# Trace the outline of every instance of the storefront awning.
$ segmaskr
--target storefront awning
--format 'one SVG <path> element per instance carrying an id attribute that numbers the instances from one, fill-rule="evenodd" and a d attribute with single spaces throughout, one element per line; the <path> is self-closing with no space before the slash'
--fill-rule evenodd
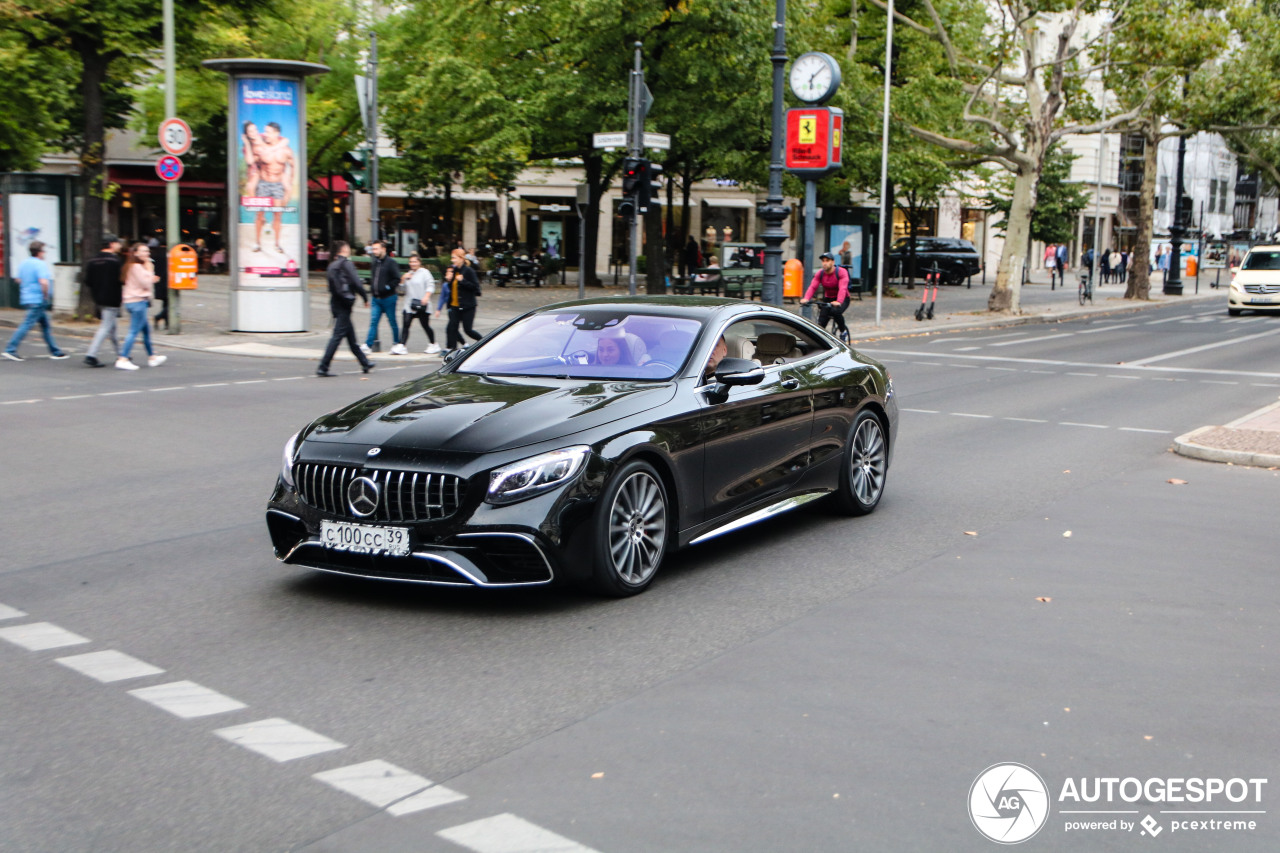
<path id="1" fill-rule="evenodd" d="M 113 167 L 109 169 L 108 177 L 111 182 L 118 184 L 123 188 L 132 191 L 153 192 L 163 192 L 168 183 L 160 179 L 152 170 L 150 176 L 132 173 Z M 179 184 L 181 191 L 189 193 L 194 192 L 204 193 L 209 192 L 226 193 L 226 183 L 218 182 L 187 180 L 181 180 Z"/>
<path id="2" fill-rule="evenodd" d="M 743 198 L 705 198 L 701 201 L 709 206 L 749 209 L 756 209 L 757 203 L 755 200 Z"/>

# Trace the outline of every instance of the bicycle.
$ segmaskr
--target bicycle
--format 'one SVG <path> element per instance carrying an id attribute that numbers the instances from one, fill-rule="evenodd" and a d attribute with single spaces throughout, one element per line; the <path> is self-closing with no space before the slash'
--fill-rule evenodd
<path id="1" fill-rule="evenodd" d="M 1093 304 L 1093 291 L 1091 275 L 1088 271 L 1082 271 L 1079 275 L 1079 282 L 1078 295 L 1079 303 L 1082 307 L 1088 299 L 1089 304 Z"/>

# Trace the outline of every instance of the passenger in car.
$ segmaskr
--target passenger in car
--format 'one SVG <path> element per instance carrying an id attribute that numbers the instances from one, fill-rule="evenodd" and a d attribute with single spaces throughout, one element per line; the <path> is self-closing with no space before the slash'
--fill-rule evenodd
<path id="1" fill-rule="evenodd" d="M 714 375 L 716 368 L 720 362 L 728 354 L 728 347 L 724 336 L 721 336 L 712 351 L 703 372 L 704 378 L 709 379 Z"/>

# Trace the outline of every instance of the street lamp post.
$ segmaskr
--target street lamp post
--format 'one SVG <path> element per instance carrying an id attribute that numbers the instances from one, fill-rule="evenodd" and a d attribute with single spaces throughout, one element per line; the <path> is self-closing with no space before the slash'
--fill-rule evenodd
<path id="1" fill-rule="evenodd" d="M 1186 149 L 1186 135 L 1180 135 L 1179 140 L 1174 199 L 1173 219 L 1170 231 L 1171 252 L 1169 260 L 1169 269 L 1163 288 L 1164 295 L 1183 295 L 1181 275 L 1181 246 L 1184 236 L 1183 210 L 1182 199 L 1184 192 L 1184 172 Z"/>
<path id="2" fill-rule="evenodd" d="M 771 58 L 773 66 L 772 97 L 771 156 L 769 175 L 768 197 L 758 211 L 766 226 L 761 235 L 766 247 L 762 283 L 762 302 L 775 305 L 782 305 L 782 245 L 787 235 L 782 226 L 789 213 L 782 196 L 783 154 L 783 101 L 784 67 L 787 59 L 785 41 L 786 0 L 776 0 L 775 20 L 773 25 L 775 38 Z"/>

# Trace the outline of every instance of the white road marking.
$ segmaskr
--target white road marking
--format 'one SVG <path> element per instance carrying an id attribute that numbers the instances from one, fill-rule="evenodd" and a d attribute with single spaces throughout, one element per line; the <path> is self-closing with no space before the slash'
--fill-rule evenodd
<path id="1" fill-rule="evenodd" d="M 174 715 L 184 719 L 188 719 L 224 713 L 249 707 L 245 704 L 190 681 L 175 682 L 127 691 L 132 695 Z"/>
<path id="2" fill-rule="evenodd" d="M 1121 427 L 1117 430 L 1122 431 L 1158 434 L 1171 434 L 1170 430 L 1151 429 L 1127 427 Z"/>
<path id="3" fill-rule="evenodd" d="M 273 379 L 272 381 L 287 381 L 300 380 L 306 377 L 298 376 L 292 376 L 288 377 L 278 377 Z"/>
<path id="4" fill-rule="evenodd" d="M 0 629 L 0 638 L 31 651 L 37 651 L 87 643 L 91 641 L 47 621 Z"/>
<path id="5" fill-rule="evenodd" d="M 181 390 L 186 390 L 186 386 L 172 386 L 168 387 L 156 388 L 150 389 L 151 392 L 163 392 Z"/>
<path id="6" fill-rule="evenodd" d="M 937 410 L 927 410 L 921 409 L 903 408 L 901 411 L 913 413 L 933 414 L 937 414 L 940 412 Z"/>
<path id="7" fill-rule="evenodd" d="M 1235 337 L 1225 340 L 1162 354 L 1134 361 L 1128 362 L 1129 366 L 1142 366 L 1169 359 L 1201 352 L 1226 346 L 1234 345 L 1274 335 L 1280 334 L 1280 328 L 1270 329 L 1270 330 L 1240 337 Z"/>
<path id="8" fill-rule="evenodd" d="M 27 615 L 24 611 L 0 603 L 0 620 L 23 617 Z"/>
<path id="9" fill-rule="evenodd" d="M 1120 380 L 1142 380 L 1144 377 L 1116 374 L 1107 374 L 1105 378 Z"/>
<path id="10" fill-rule="evenodd" d="M 951 415 L 953 416 L 973 418 L 986 419 L 992 418 L 992 415 L 984 414 L 965 413 L 957 412 L 952 412 Z"/>
<path id="11" fill-rule="evenodd" d="M 522 819 L 510 813 L 505 813 L 436 832 L 439 837 L 479 853 L 596 853 L 592 849 Z"/>
<path id="12" fill-rule="evenodd" d="M 984 369 L 995 371 L 1018 372 L 1017 368 L 1004 367 L 996 366 L 988 366 Z"/>
<path id="13" fill-rule="evenodd" d="M 1026 371 L 1031 374 L 1052 375 L 1057 375 L 1057 371 L 1031 370 Z"/>
<path id="14" fill-rule="evenodd" d="M 1077 333 L 1071 332 L 1066 332 L 1031 338 L 1025 338 L 1011 341 L 1007 341 L 989 345 L 993 348 L 1029 343 L 1034 343 L 1073 336 Z"/>
<path id="15" fill-rule="evenodd" d="M 956 349 L 956 352 L 966 352 L 981 349 L 981 346 L 969 346 L 967 347 L 961 347 Z"/>
<path id="16" fill-rule="evenodd" d="M 1073 422 L 1059 422 L 1058 425 L 1063 426 L 1081 427 L 1099 429 L 1108 429 L 1109 427 L 1105 425 L 1094 424 Z"/>
<path id="17" fill-rule="evenodd" d="M 232 384 L 240 385 L 266 383 L 269 380 L 263 379 L 257 379 L 255 380 L 247 380 L 237 381 Z"/>
<path id="18" fill-rule="evenodd" d="M 1102 327 L 1084 330 L 1082 330 L 1077 334 L 1091 334 L 1111 331 L 1119 329 L 1128 328 L 1139 325 L 1135 323 L 1126 323 L 1128 324 L 1110 325 Z"/>
<path id="19" fill-rule="evenodd" d="M 882 354 L 958 359 L 986 362 L 998 362 L 1046 367 L 1075 368 L 1086 368 L 1108 370 L 1128 370 L 1136 365 L 1142 367 L 1142 372 L 1169 374 L 1217 375 L 1280 379 L 1280 373 L 1269 372 L 1179 367 L 1146 366 L 1131 362 L 1118 364 L 1112 363 L 1096 363 L 1034 358 L 1026 358 L 931 351 L 910 351 L 864 348 L 865 352 L 877 358 Z M 962 364 L 948 364 L 954 368 L 974 366 Z"/>
<path id="20" fill-rule="evenodd" d="M 1235 385 L 1241 384 L 1235 381 L 1215 380 L 1201 379 L 1199 383 L 1206 384 Z"/>
<path id="21" fill-rule="evenodd" d="M 217 383 L 213 383 L 199 384 L 192 386 L 196 388 L 201 388 L 220 387 L 230 385 L 226 382 L 219 382 Z"/>
<path id="22" fill-rule="evenodd" d="M 57 662 L 82 674 L 103 683 L 108 683 L 162 673 L 164 670 L 115 650 L 102 651 L 56 659 Z"/>
<path id="23" fill-rule="evenodd" d="M 1269 387 L 1271 388 L 1280 387 L 1280 384 L 1268 383 L 1250 383 L 1252 387 Z"/>
<path id="24" fill-rule="evenodd" d="M 434 785 L 421 792 L 392 805 L 387 808 L 387 812 L 395 817 L 437 807 L 462 800 L 467 799 L 467 796 L 440 785 Z"/>
<path id="25" fill-rule="evenodd" d="M 1049 422 L 1043 419 L 1039 419 L 1015 417 L 1006 417 L 1002 420 L 1031 423 L 1035 423 L 1044 424 Z"/>
<path id="26" fill-rule="evenodd" d="M 43 398 L 34 398 L 30 399 L 6 401 L 0 404 L 1 405 L 14 405 L 34 403 L 42 402 Z"/>
<path id="27" fill-rule="evenodd" d="M 213 734 L 258 753 L 277 762 L 284 762 L 346 747 L 345 745 L 280 718 L 270 718 L 246 724 L 216 730 Z"/>
<path id="28" fill-rule="evenodd" d="M 385 761 L 374 760 L 313 774 L 313 778 L 378 808 L 390 807 L 387 812 L 398 816 L 466 799 L 466 796 L 437 785 L 425 778 Z"/>
<path id="29" fill-rule="evenodd" d="M 51 399 L 59 401 L 81 399 L 96 396 L 91 394 L 81 394 L 79 395 L 71 395 L 54 397 Z"/>
<path id="30" fill-rule="evenodd" d="M 1075 376 L 1088 377 L 1095 377 L 1099 374 L 1094 373 L 1080 372 L 1069 372 L 1065 375 Z"/>
<path id="31" fill-rule="evenodd" d="M 109 392 L 104 392 L 97 395 L 98 396 L 114 396 L 136 394 L 142 393 L 142 389 L 136 389 L 132 390 L 128 390 Z"/>
<path id="32" fill-rule="evenodd" d="M 1156 325 L 1190 319 L 1203 315 L 1188 314 L 1186 315 L 1180 315 L 1172 317 L 1149 321 L 1145 321 L 1143 325 Z"/>

